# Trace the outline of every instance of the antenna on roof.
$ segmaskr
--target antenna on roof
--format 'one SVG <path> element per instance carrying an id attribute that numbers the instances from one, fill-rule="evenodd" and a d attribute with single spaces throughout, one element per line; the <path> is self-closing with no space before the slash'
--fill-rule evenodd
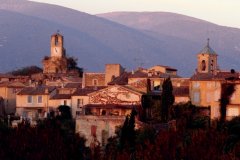
<path id="1" fill-rule="evenodd" d="M 207 40 L 207 46 L 209 46 L 210 39 L 208 37 Z"/>
<path id="2" fill-rule="evenodd" d="M 142 68 L 145 63 L 143 61 L 142 62 L 140 58 L 134 58 L 134 60 L 137 66 L 138 67 Z"/>
<path id="3" fill-rule="evenodd" d="M 59 28 L 57 31 L 58 35 L 60 32 Z"/>

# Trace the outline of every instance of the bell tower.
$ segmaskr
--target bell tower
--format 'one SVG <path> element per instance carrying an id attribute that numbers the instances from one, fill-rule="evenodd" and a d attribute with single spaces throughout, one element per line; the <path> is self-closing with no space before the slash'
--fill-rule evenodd
<path id="1" fill-rule="evenodd" d="M 217 60 L 217 56 L 218 56 L 214 50 L 210 47 L 209 42 L 211 40 L 207 39 L 207 44 L 202 51 L 197 54 L 198 63 L 197 70 L 198 73 L 208 73 L 215 74 L 218 69 Z"/>
<path id="2" fill-rule="evenodd" d="M 50 43 L 51 47 L 51 57 L 57 57 L 62 58 L 60 57 L 65 57 L 65 50 L 63 46 L 64 46 L 64 40 L 62 35 L 57 32 L 57 33 L 52 35 L 51 38 L 51 43 L 50 41 L 51 45 Z"/>

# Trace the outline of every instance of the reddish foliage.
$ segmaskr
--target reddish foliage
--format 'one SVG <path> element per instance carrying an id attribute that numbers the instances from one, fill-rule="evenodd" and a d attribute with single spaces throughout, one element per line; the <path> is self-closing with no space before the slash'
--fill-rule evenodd
<path id="1" fill-rule="evenodd" d="M 47 121 L 43 126 L 31 127 L 27 125 L 21 125 L 17 128 L 13 129 L 9 129 L 5 131 L 0 131 L 0 159 L 8 159 L 15 160 L 13 159 L 30 160 L 44 160 L 42 159 L 53 160 L 84 159 L 84 154 L 88 153 L 87 152 L 87 148 L 85 146 L 85 139 L 80 137 L 76 135 L 65 134 L 58 125 L 57 122 L 53 122 Z"/>

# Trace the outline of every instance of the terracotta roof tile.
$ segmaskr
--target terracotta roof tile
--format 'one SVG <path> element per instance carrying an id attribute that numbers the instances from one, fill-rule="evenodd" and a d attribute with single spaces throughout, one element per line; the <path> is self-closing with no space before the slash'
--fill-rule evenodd
<path id="1" fill-rule="evenodd" d="M 72 94 L 57 94 L 52 97 L 50 99 L 54 100 L 61 99 L 71 99 Z"/>
<path id="2" fill-rule="evenodd" d="M 22 90 L 17 94 L 19 95 L 47 95 L 56 89 L 55 87 L 40 86 L 38 87 L 27 87 Z"/>
<path id="3" fill-rule="evenodd" d="M 239 73 L 235 72 L 237 73 L 226 72 L 220 71 L 222 72 L 218 72 L 216 75 L 209 73 L 197 73 L 193 75 L 190 79 L 192 81 L 204 81 L 219 80 L 235 80 L 239 79 Z"/>
<path id="4" fill-rule="evenodd" d="M 169 66 L 163 65 L 155 65 L 158 66 L 163 67 L 167 69 L 167 70 L 176 71 L 177 71 L 177 69 Z M 154 67 L 154 66 L 153 65 L 153 67 Z M 151 68 L 152 68 L 152 67 L 151 66 Z"/>
<path id="5" fill-rule="evenodd" d="M 63 87 L 66 88 L 82 88 L 82 83 L 68 83 Z"/>
<path id="6" fill-rule="evenodd" d="M 181 77 L 177 75 L 173 75 L 165 73 L 154 74 L 148 75 L 150 74 L 137 70 L 139 71 L 137 71 L 134 73 L 130 75 L 129 74 L 129 78 L 169 78 L 167 77 L 174 78 L 179 78 Z"/>
<path id="7" fill-rule="evenodd" d="M 88 104 L 84 106 L 87 108 L 99 108 L 110 109 L 114 108 L 127 109 L 131 109 L 135 107 L 136 108 L 142 107 L 139 105 L 126 105 L 112 104 L 105 104 L 107 105 L 103 104 Z"/>
<path id="8" fill-rule="evenodd" d="M 189 87 L 185 86 L 183 87 L 175 87 L 173 88 L 173 92 L 174 96 L 179 96 L 177 97 L 181 96 L 179 97 L 183 96 L 186 97 L 187 96 L 188 98 L 189 94 Z"/>
<path id="9" fill-rule="evenodd" d="M 26 85 L 20 82 L 16 82 L 12 81 L 14 82 L 10 82 L 6 81 L 8 82 L 0 82 L 0 87 L 14 88 L 22 88 L 26 87 Z"/>
<path id="10" fill-rule="evenodd" d="M 106 88 L 106 86 L 100 86 L 96 87 L 88 87 L 76 89 L 78 90 L 74 93 L 73 92 L 73 96 L 87 96 L 87 94 L 94 92 L 98 90 L 100 90 Z"/>
<path id="11" fill-rule="evenodd" d="M 125 72 L 123 73 L 119 76 L 115 78 L 110 82 L 109 81 L 108 85 L 127 85 L 128 83 L 128 77 L 132 74 L 129 72 Z"/>

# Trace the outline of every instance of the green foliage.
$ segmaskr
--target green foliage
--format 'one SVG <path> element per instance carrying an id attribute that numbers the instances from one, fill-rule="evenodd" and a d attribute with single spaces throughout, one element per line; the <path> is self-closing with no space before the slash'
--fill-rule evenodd
<path id="1" fill-rule="evenodd" d="M 26 66 L 28 67 L 24 67 L 20 69 L 19 69 L 9 72 L 9 74 L 11 74 L 15 76 L 31 76 L 33 74 L 42 73 L 42 69 L 37 66 Z"/>
<path id="2" fill-rule="evenodd" d="M 169 116 L 170 108 L 173 104 L 175 99 L 173 93 L 172 94 L 173 88 L 172 83 L 170 78 L 166 78 L 168 79 L 165 79 L 162 86 L 162 90 L 161 105 L 161 118 L 163 122 L 167 122 L 169 120 Z"/>

